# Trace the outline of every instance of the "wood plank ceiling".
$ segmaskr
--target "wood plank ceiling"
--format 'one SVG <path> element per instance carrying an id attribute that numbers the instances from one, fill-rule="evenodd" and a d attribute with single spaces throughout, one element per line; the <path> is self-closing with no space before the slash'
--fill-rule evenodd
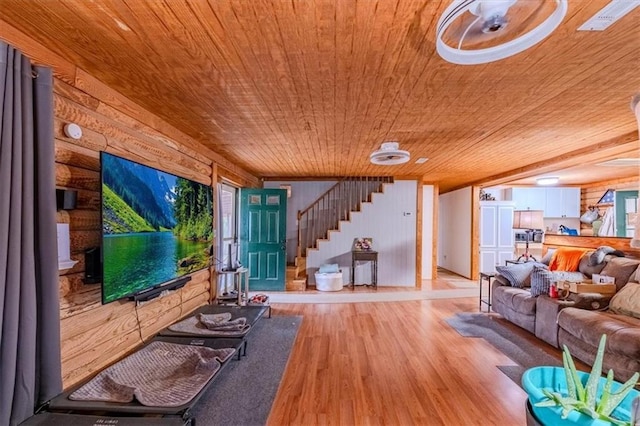
<path id="1" fill-rule="evenodd" d="M 605 5 L 609 0 L 572 0 L 562 25 L 546 40 L 525 52 L 491 64 L 464 66 L 447 63 L 435 53 L 435 26 L 450 0 L 316 0 L 312 1 L 168 0 L 0 0 L 2 19 L 242 167 L 262 178 L 297 178 L 360 175 L 414 176 L 439 185 L 442 192 L 468 185 L 508 181 L 510 175 L 531 176 L 552 161 L 563 160 L 564 164 L 596 161 L 597 157 L 638 156 L 638 128 L 629 104 L 633 94 L 640 91 L 640 7 L 603 32 L 580 32 L 576 29 Z M 369 163 L 369 154 L 387 140 L 399 140 L 401 149 L 411 151 L 412 161 L 400 166 L 377 166 Z M 413 163 L 419 157 L 430 158 L 424 165 Z M 593 171 L 583 176 L 584 181 L 594 180 Z M 638 173 L 634 167 L 623 173 Z"/>

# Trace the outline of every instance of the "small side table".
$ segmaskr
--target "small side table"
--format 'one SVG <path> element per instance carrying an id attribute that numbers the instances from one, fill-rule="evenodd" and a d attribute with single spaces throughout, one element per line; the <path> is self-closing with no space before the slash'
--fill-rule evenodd
<path id="1" fill-rule="evenodd" d="M 377 289 L 377 276 L 378 262 L 377 264 L 378 256 L 378 252 L 371 250 L 352 250 L 352 262 L 350 274 L 350 287 L 353 289 L 355 286 L 355 267 L 357 262 L 360 261 L 366 262 L 367 261 L 371 263 L 371 286 L 375 289 Z"/>
<path id="2" fill-rule="evenodd" d="M 491 289 L 492 279 L 495 278 L 496 273 L 488 273 L 480 272 L 479 285 L 479 311 L 482 312 L 482 305 L 483 303 L 487 305 L 487 312 L 491 312 Z M 483 297 L 482 284 L 486 280 L 488 284 L 488 293 L 486 298 Z"/>

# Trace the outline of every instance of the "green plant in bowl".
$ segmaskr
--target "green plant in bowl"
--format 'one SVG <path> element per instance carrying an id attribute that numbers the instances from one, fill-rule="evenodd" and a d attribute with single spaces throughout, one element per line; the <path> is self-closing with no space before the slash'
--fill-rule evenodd
<path id="1" fill-rule="evenodd" d="M 616 419 L 610 415 L 633 389 L 640 377 L 640 373 L 636 372 L 631 378 L 615 391 L 611 391 L 614 380 L 614 374 L 612 370 L 608 371 L 607 377 L 600 393 L 598 387 L 600 379 L 607 335 L 603 335 L 600 341 L 597 355 L 590 374 L 585 385 L 581 381 L 568 348 L 564 345 L 563 352 L 563 362 L 568 395 L 543 389 L 541 390 L 548 399 L 534 404 L 537 407 L 562 407 L 562 418 L 566 419 L 573 410 L 577 411 L 589 416 L 593 419 L 597 419 L 609 422 L 614 425 L 627 426 L 638 425 L 637 411 L 632 409 L 630 421 Z"/>

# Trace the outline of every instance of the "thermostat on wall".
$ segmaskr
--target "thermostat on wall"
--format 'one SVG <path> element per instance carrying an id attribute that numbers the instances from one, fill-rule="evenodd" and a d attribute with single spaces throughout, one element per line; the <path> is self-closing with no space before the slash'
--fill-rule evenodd
<path id="1" fill-rule="evenodd" d="M 74 123 L 69 123 L 64 126 L 64 132 L 67 137 L 74 139 L 80 139 L 82 136 L 82 130 L 80 126 Z"/>

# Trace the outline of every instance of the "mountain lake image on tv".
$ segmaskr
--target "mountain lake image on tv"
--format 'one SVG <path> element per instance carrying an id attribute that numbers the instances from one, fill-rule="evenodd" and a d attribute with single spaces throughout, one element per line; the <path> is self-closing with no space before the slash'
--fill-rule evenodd
<path id="1" fill-rule="evenodd" d="M 213 231 L 212 222 L 212 191 L 211 187 L 103 152 L 101 156 L 102 198 L 102 247 L 103 269 L 102 303 L 108 303 L 122 298 L 129 297 L 210 265 L 211 248 Z"/>

